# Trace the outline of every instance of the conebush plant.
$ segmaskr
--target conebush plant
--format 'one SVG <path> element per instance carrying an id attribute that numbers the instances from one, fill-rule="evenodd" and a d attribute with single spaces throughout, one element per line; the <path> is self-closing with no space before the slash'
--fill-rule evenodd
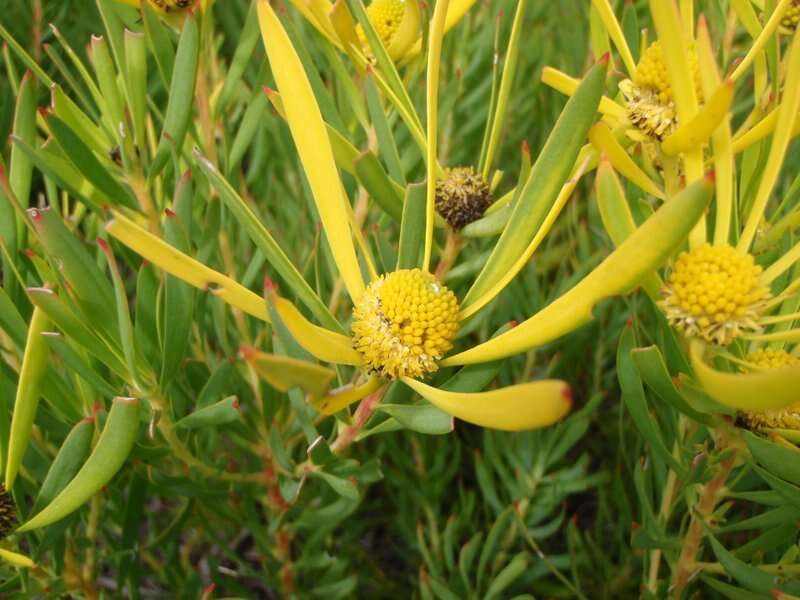
<path id="1" fill-rule="evenodd" d="M 456 0 L 98 0 L 86 5 L 13 2 L 0 19 L 3 63 L 1 129 L 9 138 L 0 155 L 0 596 L 11 598 L 698 598 L 800 598 L 800 283 L 798 136 L 800 132 L 800 5 L 796 0 L 579 0 L 557 3 Z"/>

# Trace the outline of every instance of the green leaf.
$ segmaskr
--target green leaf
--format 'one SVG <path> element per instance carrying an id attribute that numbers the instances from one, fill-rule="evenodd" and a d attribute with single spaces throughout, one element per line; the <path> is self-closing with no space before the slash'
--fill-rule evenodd
<path id="1" fill-rule="evenodd" d="M 622 394 L 622 398 L 643 438 L 647 440 L 656 455 L 680 475 L 685 476 L 687 472 L 686 467 L 676 460 L 666 446 L 661 432 L 655 417 L 650 413 L 642 383 L 633 361 L 632 355 L 635 345 L 634 333 L 632 327 L 627 327 L 621 335 L 617 355 L 617 372 Z"/>
<path id="2" fill-rule="evenodd" d="M 20 370 L 11 424 L 4 484 L 6 490 L 11 491 L 28 445 L 41 394 L 41 384 L 48 366 L 48 347 L 40 334 L 50 326 L 48 318 L 42 309 L 35 308 L 28 330 L 25 349 Z"/>
<path id="3" fill-rule="evenodd" d="M 452 432 L 454 426 L 453 417 L 431 404 L 419 405 L 379 404 L 378 408 L 381 412 L 385 412 L 396 419 L 404 428 L 421 433 L 431 435 L 442 435 Z"/>
<path id="4" fill-rule="evenodd" d="M 80 173 L 104 196 L 107 203 L 115 206 L 120 205 L 135 209 L 137 206 L 129 191 L 114 178 L 106 167 L 102 165 L 92 152 L 78 136 L 62 121 L 52 114 L 46 118 L 47 125 L 60 146 Z"/>
<path id="5" fill-rule="evenodd" d="M 738 559 L 724 548 L 724 546 L 709 532 L 708 537 L 714 553 L 729 575 L 746 588 L 754 592 L 764 594 L 769 596 L 773 590 L 780 590 L 795 595 L 800 594 L 800 583 L 794 582 L 783 582 L 781 577 L 771 575 Z"/>
<path id="6" fill-rule="evenodd" d="M 86 460 L 91 449 L 91 443 L 94 430 L 95 418 L 85 418 L 80 421 L 72 428 L 62 444 L 51 465 L 35 499 L 31 513 L 35 514 L 52 501 L 64 488 L 75 475 Z"/>
<path id="7" fill-rule="evenodd" d="M 794 450 L 771 442 L 746 430 L 744 434 L 747 445 L 754 459 L 770 472 L 796 485 L 800 485 L 800 450 Z"/>
<path id="8" fill-rule="evenodd" d="M 338 477 L 329 473 L 318 470 L 310 473 L 311 476 L 321 479 L 330 486 L 332 490 L 344 498 L 355 501 L 359 499 L 359 495 L 357 487 L 351 480 Z"/>
<path id="9" fill-rule="evenodd" d="M 199 409 L 180 419 L 174 425 L 175 428 L 184 429 L 194 429 L 208 427 L 214 427 L 227 424 L 241 420 L 241 412 L 239 408 L 239 402 L 237 396 L 230 396 L 220 401 Z"/>
<path id="10" fill-rule="evenodd" d="M 566 105 L 534 165 L 506 227 L 484 267 L 462 302 L 464 308 L 487 292 L 513 266 L 515 261 L 523 252 L 544 220 L 570 173 L 590 127 L 594 120 L 603 90 L 608 62 L 600 62 L 591 69 Z"/>
<path id="11" fill-rule="evenodd" d="M 328 309 L 277 243 L 271 234 L 253 211 L 237 193 L 213 164 L 197 152 L 195 156 L 201 168 L 211 184 L 217 191 L 226 206 L 259 249 L 266 257 L 270 264 L 286 282 L 291 289 L 323 325 L 341 333 L 342 327 Z"/>
<path id="12" fill-rule="evenodd" d="M 134 398 L 118 398 L 113 400 L 111 409 L 102 432 L 91 454 L 80 470 L 70 482 L 44 509 L 22 525 L 17 531 L 22 532 L 46 526 L 65 517 L 77 509 L 108 483 L 122 466 L 132 450 L 139 428 L 140 402 Z"/>
<path id="13" fill-rule="evenodd" d="M 709 425 L 713 422 L 710 416 L 699 412 L 690 406 L 675 386 L 672 379 L 669 375 L 667 368 L 660 351 L 657 346 L 651 346 L 644 348 L 637 348 L 632 351 L 633 360 L 644 382 L 663 400 L 670 404 L 676 409 L 697 421 Z"/>
<path id="14" fill-rule="evenodd" d="M 381 208 L 395 220 L 400 221 L 404 209 L 403 204 L 402 191 L 396 183 L 391 180 L 384 170 L 377 157 L 370 151 L 365 151 L 354 160 L 355 174 L 370 196 Z"/>
<path id="15" fill-rule="evenodd" d="M 177 50 L 161 135 L 155 155 L 147 177 L 151 179 L 158 175 L 166 165 L 174 149 L 180 154 L 190 124 L 194 102 L 195 88 L 199 58 L 200 39 L 196 16 L 190 13 L 184 23 Z"/>
<path id="16" fill-rule="evenodd" d="M 426 183 L 410 184 L 406 192 L 406 197 L 402 208 L 403 212 L 401 224 L 401 229 L 396 269 L 411 269 L 421 266 L 422 250 L 424 242 L 426 211 Z"/>

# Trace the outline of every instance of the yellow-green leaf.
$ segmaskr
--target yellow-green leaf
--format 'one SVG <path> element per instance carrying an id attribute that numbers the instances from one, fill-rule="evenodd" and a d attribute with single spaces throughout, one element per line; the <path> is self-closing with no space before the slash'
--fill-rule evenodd
<path id="1" fill-rule="evenodd" d="M 705 346 L 702 342 L 694 341 L 690 347 L 690 357 L 695 376 L 707 394 L 723 405 L 746 411 L 759 411 L 783 408 L 797 402 L 797 392 L 800 388 L 800 367 L 794 366 L 748 373 L 733 373 L 716 370 L 705 362 L 703 355 Z"/>
<path id="2" fill-rule="evenodd" d="M 464 421 L 485 427 L 509 431 L 519 431 L 548 426 L 558 421 L 568 413 L 572 406 L 570 386 L 561 380 L 545 380 L 521 384 L 484 392 L 471 393 L 446 391 L 425 384 L 419 381 L 404 377 L 402 381 L 428 401 L 444 411 Z"/>
<path id="3" fill-rule="evenodd" d="M 365 288 L 350 231 L 348 208 L 324 121 L 302 64 L 277 16 L 267 0 L 259 0 L 258 13 L 262 36 L 274 77 L 283 98 L 287 121 L 311 189 L 335 261 L 349 294 L 353 300 L 359 299 Z"/>
<path id="4" fill-rule="evenodd" d="M 106 224 L 105 230 L 113 237 L 161 269 L 197 288 L 209 291 L 231 305 L 261 320 L 269 322 L 269 318 L 263 298 L 233 280 L 193 259 L 139 226 L 114 210 L 112 220 Z"/>
<path id="5" fill-rule="evenodd" d="M 358 385 L 348 384 L 339 388 L 330 391 L 324 396 L 318 399 L 313 399 L 310 403 L 313 407 L 321 413 L 327 415 L 333 414 L 343 409 L 353 403 L 360 400 L 380 388 L 383 382 L 378 377 L 370 377 L 365 383 Z"/>
<path id="6" fill-rule="evenodd" d="M 243 347 L 240 352 L 245 361 L 253 367 L 256 373 L 270 385 L 283 393 L 297 386 L 315 397 L 320 396 L 327 391 L 336 374 L 333 369 L 298 359 L 259 351 L 249 347 Z"/>
<path id="7" fill-rule="evenodd" d="M 510 331 L 470 349 L 441 361 L 443 366 L 479 363 L 506 357 L 546 343 L 563 335 L 591 320 L 593 307 L 605 298 L 630 292 L 658 268 L 683 242 L 693 226 L 704 213 L 711 196 L 713 182 L 711 177 L 696 181 L 666 203 L 631 235 L 597 267 L 574 287 L 545 308 Z"/>
<path id="8" fill-rule="evenodd" d="M 268 290 L 267 297 L 272 306 L 298 344 L 315 357 L 325 362 L 353 365 L 359 365 L 363 363 L 362 357 L 352 346 L 351 338 L 316 325 L 307 320 L 292 302 L 277 295 L 274 291 Z"/>

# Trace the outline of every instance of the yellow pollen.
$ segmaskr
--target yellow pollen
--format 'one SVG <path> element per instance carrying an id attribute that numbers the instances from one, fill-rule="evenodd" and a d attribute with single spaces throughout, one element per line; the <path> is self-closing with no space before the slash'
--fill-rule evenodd
<path id="1" fill-rule="evenodd" d="M 403 19 L 405 12 L 405 2 L 400 0 L 374 0 L 366 10 L 370 22 L 380 38 L 384 46 L 388 48 Z M 364 33 L 360 25 L 357 30 L 361 44 L 365 49 L 369 49 L 369 44 Z"/>
<path id="2" fill-rule="evenodd" d="M 372 372 L 388 378 L 408 377 L 419 378 L 438 369 L 438 362 L 452 347 L 452 341 L 458 329 L 458 301 L 452 291 L 440 284 L 434 276 L 419 269 L 394 271 L 372 282 L 356 305 L 353 312 L 352 332 L 355 348 L 364 358 L 367 368 Z"/>
<path id="3" fill-rule="evenodd" d="M 674 265 L 666 287 L 663 291 L 664 299 L 659 302 L 671 325 L 686 335 L 692 337 L 700 337 L 708 342 L 725 346 L 746 331 L 759 331 L 758 317 L 764 303 L 770 296 L 770 291 L 760 278 L 762 270 L 754 261 L 751 255 L 741 253 L 729 246 L 712 246 L 705 244 L 689 252 L 682 253 Z"/>
<path id="4" fill-rule="evenodd" d="M 780 22 L 781 26 L 791 31 L 795 30 L 800 22 L 800 0 L 793 0 L 792 4 L 787 9 Z"/>
<path id="5" fill-rule="evenodd" d="M 798 403 L 783 409 L 741 413 L 740 418 L 751 429 L 771 428 L 800 430 L 800 391 L 798 391 Z M 767 348 L 754 351 L 747 355 L 745 360 L 759 368 L 767 370 L 783 368 L 793 366 L 800 367 L 800 357 L 795 356 L 781 349 L 774 349 Z"/>

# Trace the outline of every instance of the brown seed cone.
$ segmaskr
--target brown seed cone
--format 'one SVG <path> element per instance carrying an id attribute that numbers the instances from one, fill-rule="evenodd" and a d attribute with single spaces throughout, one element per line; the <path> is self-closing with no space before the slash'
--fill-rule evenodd
<path id="1" fill-rule="evenodd" d="M 450 225 L 454 230 L 459 230 L 468 224 L 482 217 L 486 209 L 492 204 L 492 196 L 488 185 L 481 175 L 476 172 L 472 167 L 459 167 L 445 170 L 445 177 L 437 182 L 436 189 L 436 210 Z"/>
<path id="2" fill-rule="evenodd" d="M 4 538 L 13 530 L 17 523 L 16 508 L 10 493 L 6 491 L 4 486 L 0 483 L 0 541 Z"/>

